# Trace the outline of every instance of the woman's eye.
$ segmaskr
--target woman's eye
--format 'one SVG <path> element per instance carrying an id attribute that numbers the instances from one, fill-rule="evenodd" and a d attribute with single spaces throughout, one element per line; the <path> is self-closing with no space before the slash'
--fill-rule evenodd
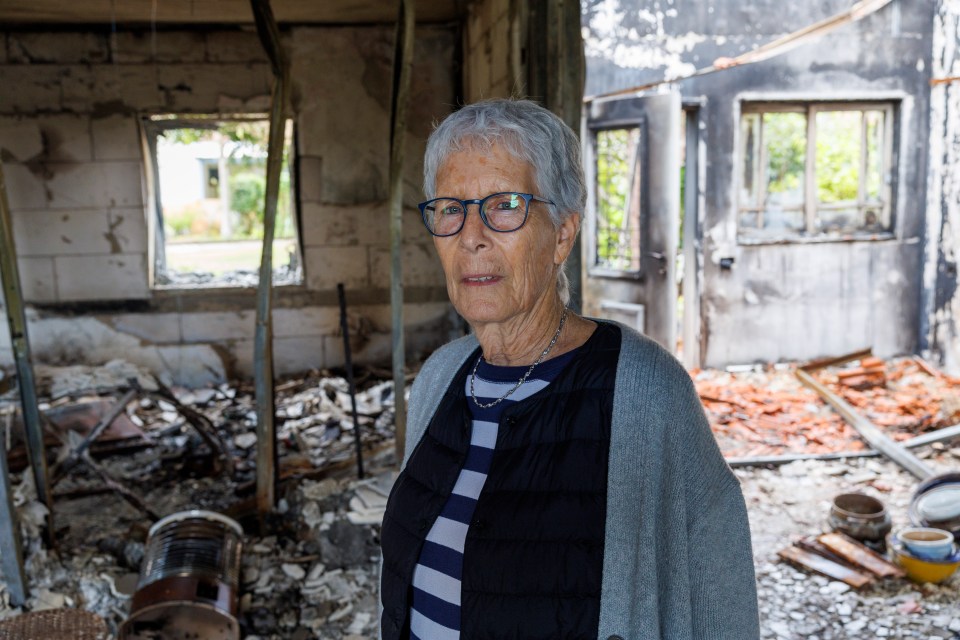
<path id="1" fill-rule="evenodd" d="M 440 210 L 441 215 L 461 215 L 462 211 L 460 206 L 447 206 Z"/>

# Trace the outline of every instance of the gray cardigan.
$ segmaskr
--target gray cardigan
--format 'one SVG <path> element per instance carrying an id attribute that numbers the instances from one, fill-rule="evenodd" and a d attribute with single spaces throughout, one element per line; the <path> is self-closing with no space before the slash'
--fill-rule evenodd
<path id="1" fill-rule="evenodd" d="M 746 508 L 738 482 L 721 455 L 688 374 L 668 352 L 649 339 L 620 324 L 622 343 L 616 378 L 611 433 L 599 637 L 632 640 L 756 640 L 759 636 L 756 588 Z M 479 343 L 471 335 L 442 347 L 429 358 L 411 387 L 404 466 L 436 411 L 444 389 Z"/>

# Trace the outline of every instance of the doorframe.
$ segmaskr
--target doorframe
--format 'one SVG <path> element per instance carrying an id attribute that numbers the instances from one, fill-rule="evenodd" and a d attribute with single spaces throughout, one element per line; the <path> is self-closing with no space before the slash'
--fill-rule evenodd
<path id="1" fill-rule="evenodd" d="M 687 370 L 701 366 L 706 345 L 705 319 L 702 314 L 701 297 L 701 285 L 703 281 L 704 257 L 702 243 L 702 212 L 705 206 L 705 166 L 706 150 L 700 132 L 703 112 L 706 100 L 701 98 L 683 98 L 681 106 L 684 116 L 685 127 L 684 136 L 684 199 L 682 203 L 683 227 L 682 233 L 684 265 L 682 284 L 683 310 L 681 333 L 683 342 L 682 361 Z"/>

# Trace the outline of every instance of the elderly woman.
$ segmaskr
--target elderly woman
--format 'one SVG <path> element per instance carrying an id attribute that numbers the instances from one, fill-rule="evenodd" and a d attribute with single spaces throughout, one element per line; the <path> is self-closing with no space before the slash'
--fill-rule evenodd
<path id="1" fill-rule="evenodd" d="M 390 495 L 382 529 L 381 634 L 384 639 L 537 638 L 711 639 L 749 640 L 759 637 L 755 584 L 746 511 L 737 480 L 723 461 L 686 372 L 666 350 L 622 325 L 581 317 L 566 308 L 569 296 L 563 265 L 573 248 L 584 208 L 585 188 L 577 137 L 555 115 L 530 101 L 492 100 L 463 107 L 439 125 L 428 140 L 425 163 L 425 202 L 420 205 L 423 221 L 435 241 L 451 301 L 473 333 L 438 350 L 424 365 L 410 392 L 405 464 Z"/>

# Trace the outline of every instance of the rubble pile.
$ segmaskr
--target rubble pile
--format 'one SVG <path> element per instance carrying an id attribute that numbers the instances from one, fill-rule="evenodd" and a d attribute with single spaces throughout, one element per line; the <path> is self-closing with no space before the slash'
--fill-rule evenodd
<path id="1" fill-rule="evenodd" d="M 700 370 L 692 372 L 696 387 L 722 451 L 726 457 L 742 457 L 793 454 L 816 454 L 863 451 L 866 447 L 855 431 L 814 391 L 804 387 L 794 374 L 795 366 L 776 365 L 768 368 L 750 368 L 745 371 Z M 900 358 L 881 363 L 883 368 L 877 368 L 876 359 L 865 360 L 871 365 L 865 370 L 862 363 L 824 368 L 817 373 L 817 378 L 895 440 L 906 440 L 919 434 L 960 423 L 960 381 L 941 374 L 917 358 Z"/>
<path id="2" fill-rule="evenodd" d="M 193 508 L 222 512 L 244 524 L 238 615 L 243 640 L 367 639 L 376 637 L 379 525 L 394 480 L 393 387 L 382 371 L 367 370 L 358 376 L 357 405 L 368 477 L 356 480 L 353 424 L 348 384 L 329 372 L 314 372 L 276 385 L 278 503 L 261 534 L 255 511 L 256 416 L 252 386 L 242 383 L 203 389 L 169 389 L 124 362 L 104 367 L 45 369 L 38 376 L 48 428 L 49 453 L 61 460 L 136 380 L 137 395 L 89 449 L 92 458 L 66 470 L 54 487 L 56 549 L 48 549 L 39 536 L 47 513 L 36 499 L 21 442 L 8 428 L 10 459 L 23 462 L 14 475 L 31 598 L 24 608 L 11 607 L 5 584 L 0 580 L 0 622 L 24 611 L 76 607 L 101 615 L 113 633 L 129 613 L 151 518 Z M 860 589 L 799 570 L 777 558 L 777 552 L 797 539 L 829 531 L 827 520 L 833 497 L 844 492 L 864 492 L 884 502 L 895 530 L 908 525 L 907 510 L 917 480 L 885 458 L 853 458 L 833 461 L 801 460 L 773 468 L 751 467 L 736 469 L 749 509 L 757 572 L 763 638 L 785 639 L 887 638 L 960 639 L 960 573 L 942 585 L 918 585 L 901 578 L 880 579 Z M 694 373 L 697 386 L 724 451 L 851 451 L 863 447 L 858 437 L 814 392 L 803 388 L 787 368 L 764 371 Z M 873 366 L 869 376 L 838 376 L 841 366 L 820 370 L 818 377 L 897 439 L 958 421 L 956 381 L 926 370 L 914 360 L 886 362 L 882 380 Z M 947 442 L 917 448 L 917 454 L 939 472 L 960 468 L 960 445 Z M 0 426 L 12 424 L 16 397 L 10 392 L 0 398 Z"/>
<path id="3" fill-rule="evenodd" d="M 54 486 L 57 550 L 48 550 L 39 538 L 47 511 L 36 499 L 21 437 L 14 422 L 15 393 L 0 398 L 0 424 L 12 424 L 9 459 L 21 462 L 14 476 L 31 597 L 24 607 L 11 607 L 5 584 L 0 580 L 0 621 L 26 611 L 78 607 L 103 616 L 114 634 L 127 615 L 136 588 L 147 530 L 155 518 L 188 509 L 207 509 L 228 514 L 245 525 L 239 623 L 244 637 L 254 640 L 301 638 L 362 638 L 375 636 L 379 526 L 393 476 L 393 385 L 373 369 L 360 372 L 356 400 L 368 478 L 356 481 L 354 427 L 347 381 L 328 372 L 316 372 L 278 384 L 276 398 L 278 505 L 267 521 L 266 535 L 259 536 L 254 506 L 256 442 L 253 388 L 244 383 L 201 389 L 171 389 L 166 400 L 162 384 L 125 363 L 115 362 L 103 367 L 44 368 L 38 378 L 42 412 L 48 417 L 47 452 L 63 460 L 70 447 L 89 431 L 134 381 L 142 391 L 90 447 L 92 459 L 66 471 Z M 211 424 L 232 465 L 218 464 L 220 454 L 196 427 L 199 415 Z M 125 498 L 103 480 L 108 476 L 128 494 Z"/>
<path id="4" fill-rule="evenodd" d="M 735 470 L 748 506 L 757 572 L 763 638 L 817 640 L 876 638 L 919 638 L 925 640 L 960 639 L 960 572 L 943 584 L 916 584 L 902 578 L 885 579 L 859 590 L 825 577 L 804 572 L 779 559 L 776 552 L 796 539 L 829 531 L 828 518 L 831 502 L 838 493 L 861 492 L 881 500 L 891 514 L 894 531 L 910 525 L 907 511 L 917 480 L 886 458 L 837 460 L 838 461 L 800 460 L 774 469 L 750 468 Z M 927 447 L 918 455 L 939 472 L 956 469 L 960 462 L 960 448 Z"/>

